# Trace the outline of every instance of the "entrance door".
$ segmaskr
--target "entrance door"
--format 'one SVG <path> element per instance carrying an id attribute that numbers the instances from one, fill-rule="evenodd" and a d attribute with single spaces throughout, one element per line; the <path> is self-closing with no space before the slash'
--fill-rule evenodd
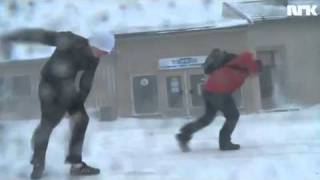
<path id="1" fill-rule="evenodd" d="M 184 100 L 183 100 L 182 77 L 180 76 L 168 76 L 166 79 L 167 94 L 168 102 L 168 106 L 171 108 L 183 108 L 184 105 L 183 104 Z"/>
<path id="2" fill-rule="evenodd" d="M 141 114 L 154 114 L 158 113 L 158 93 L 157 80 L 155 75 L 145 75 L 143 76 L 137 76 L 133 77 L 132 84 L 133 82 L 133 88 L 134 108 L 134 113 L 138 115 Z"/>
<path id="3" fill-rule="evenodd" d="M 207 76 L 203 74 L 202 70 L 197 69 L 193 69 L 188 71 L 188 83 L 189 95 L 186 97 L 190 99 L 189 102 L 190 102 L 187 107 L 188 107 L 188 112 L 190 112 L 189 116 L 190 115 L 194 116 L 198 116 L 202 114 L 204 110 L 204 103 L 202 95 L 202 87 L 207 78 Z M 242 103 L 241 90 L 237 90 L 239 91 L 234 92 L 233 96 L 237 106 L 242 109 Z"/>
<path id="4" fill-rule="evenodd" d="M 188 108 L 189 115 L 195 115 L 197 116 L 203 112 L 203 104 L 204 106 L 202 95 L 202 86 L 206 79 L 206 77 L 201 70 L 189 70 L 187 74 L 188 84 L 188 95 L 187 97 L 189 101 L 187 108 Z"/>
<path id="5" fill-rule="evenodd" d="M 183 116 L 198 115 L 203 112 L 202 88 L 202 85 L 205 79 L 205 76 L 201 70 L 194 69 L 190 70 L 191 69 L 187 70 L 166 71 L 164 79 L 165 83 L 165 104 L 164 102 L 165 110 L 165 114 L 172 116 Z"/>
<path id="6" fill-rule="evenodd" d="M 191 102 L 192 107 L 196 107 L 203 106 L 202 93 L 202 86 L 205 80 L 205 76 L 202 74 L 191 74 L 189 77 L 190 82 L 189 86 L 190 90 Z"/>
<path id="7" fill-rule="evenodd" d="M 257 53 L 257 57 L 261 60 L 262 60 L 264 66 L 263 67 L 259 77 L 260 83 L 260 91 L 263 109 L 270 109 L 279 108 L 287 103 L 287 100 L 284 92 L 283 91 L 285 88 L 285 84 L 284 77 L 282 73 L 284 68 L 283 59 L 280 58 L 279 53 L 280 52 L 272 50 L 269 50 L 265 51 L 258 51 Z"/>
<path id="8" fill-rule="evenodd" d="M 169 115 L 180 116 L 185 116 L 183 115 L 192 116 L 197 116 L 201 115 L 204 111 L 204 102 L 202 96 L 202 87 L 204 82 L 206 81 L 207 77 L 203 72 L 201 68 L 197 69 L 195 68 L 193 69 L 189 69 L 169 71 L 165 71 L 160 81 L 163 81 L 165 88 L 160 91 L 166 91 L 159 97 L 165 96 L 159 100 L 164 101 L 164 105 L 165 109 L 165 114 Z M 241 95 L 240 89 L 239 91 L 235 92 L 234 97 L 237 104 L 240 108 L 242 106 Z"/>
<path id="9" fill-rule="evenodd" d="M 178 71 L 167 71 L 162 79 L 163 79 L 165 87 L 164 92 L 165 92 L 164 96 L 162 100 L 164 104 L 165 109 L 164 107 L 165 114 L 166 114 L 170 116 L 182 116 L 187 114 L 186 103 L 186 91 L 185 74 L 187 74 L 183 71 Z"/>

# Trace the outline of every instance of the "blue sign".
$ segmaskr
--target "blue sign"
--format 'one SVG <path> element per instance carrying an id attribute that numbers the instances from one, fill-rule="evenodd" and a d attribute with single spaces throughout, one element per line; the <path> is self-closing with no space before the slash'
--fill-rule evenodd
<path id="1" fill-rule="evenodd" d="M 201 66 L 204 62 L 206 58 L 206 56 L 193 56 L 189 57 L 180 57 L 168 58 L 160 59 L 159 62 L 159 69 L 162 70 L 178 69 L 195 68 L 200 68 Z"/>

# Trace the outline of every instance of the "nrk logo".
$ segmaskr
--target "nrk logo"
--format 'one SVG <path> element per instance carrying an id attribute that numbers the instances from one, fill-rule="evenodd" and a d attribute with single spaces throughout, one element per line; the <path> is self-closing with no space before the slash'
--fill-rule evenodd
<path id="1" fill-rule="evenodd" d="M 287 8 L 287 15 L 290 16 L 318 16 L 317 10 L 318 6 L 316 5 L 288 5 Z"/>

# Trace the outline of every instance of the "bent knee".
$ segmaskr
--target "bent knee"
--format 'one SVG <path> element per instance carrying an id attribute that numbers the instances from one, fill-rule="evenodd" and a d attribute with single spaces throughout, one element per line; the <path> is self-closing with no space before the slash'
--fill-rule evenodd
<path id="1" fill-rule="evenodd" d="M 230 120 L 231 121 L 238 121 L 239 117 L 240 117 L 240 113 L 237 111 L 232 113 L 231 113 L 227 115 L 226 114 L 226 119 Z"/>
<path id="2" fill-rule="evenodd" d="M 78 122 L 84 123 L 88 123 L 89 121 L 89 116 L 86 114 L 82 112 L 77 112 L 75 113 L 74 113 L 71 115 L 72 119 Z"/>
<path id="3" fill-rule="evenodd" d="M 208 125 L 213 121 L 214 117 L 215 116 L 204 116 L 198 120 L 199 125 L 203 126 L 207 126 Z"/>

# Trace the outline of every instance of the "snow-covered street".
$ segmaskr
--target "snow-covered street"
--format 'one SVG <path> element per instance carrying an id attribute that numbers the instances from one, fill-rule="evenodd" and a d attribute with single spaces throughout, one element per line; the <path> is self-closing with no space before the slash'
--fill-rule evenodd
<path id="1" fill-rule="evenodd" d="M 68 142 L 68 132 L 69 125 L 66 119 L 57 127 L 52 135 L 47 156 L 47 162 L 44 180 L 58 179 L 63 180 L 75 179 L 92 180 L 137 179 L 141 180 L 146 179 L 151 180 L 155 179 L 194 180 L 210 180 L 214 179 L 225 180 L 314 180 L 320 179 L 320 120 L 320 106 L 300 111 L 280 113 L 270 113 L 247 115 L 243 115 L 233 137 L 233 141 L 242 144 L 241 151 L 224 152 L 218 151 L 218 132 L 223 122 L 222 117 L 218 117 L 212 125 L 195 135 L 191 143 L 192 153 L 181 153 L 177 147 L 174 136 L 180 127 L 188 119 L 122 119 L 112 122 L 99 122 L 95 120 L 91 121 L 87 134 L 83 158 L 91 164 L 100 167 L 103 173 L 99 176 L 80 178 L 70 177 L 68 173 L 69 167 L 63 164 Z M 30 140 L 32 132 L 39 121 L 6 121 L 0 122 L 0 150 L 1 154 L 0 165 L 0 180 L 13 180 L 28 179 L 31 168 L 29 161 L 31 154 Z"/>
<path id="2" fill-rule="evenodd" d="M 0 180 L 28 180 L 33 167 L 30 163 L 32 152 L 31 141 L 33 133 L 40 121 L 40 115 L 45 121 L 35 134 L 35 149 L 33 179 L 50 180 L 320 180 L 320 83 L 316 77 L 320 76 L 319 46 L 320 42 L 320 0 L 80 0 L 76 1 L 58 0 L 0 0 Z M 179 149 L 175 136 L 183 125 L 198 117 L 185 117 L 197 114 L 202 110 L 206 112 L 200 123 L 194 123 L 184 129 L 186 136 L 177 136 L 181 140 L 189 139 L 189 133 L 201 127 L 207 127 L 194 135 L 190 143 L 191 152 L 184 153 Z M 220 114 L 211 125 L 206 126 L 219 109 L 229 119 L 221 134 L 221 149 L 238 149 L 238 145 L 230 144 L 230 137 L 241 110 L 241 115 L 232 137 L 232 142 L 241 146 L 237 151 L 220 151 L 219 146 L 219 132 L 225 120 Z M 43 175 L 43 150 L 47 145 L 48 135 L 66 111 L 77 123 L 76 127 L 66 115 L 51 135 L 46 156 L 45 170 Z M 100 175 L 79 177 L 70 176 L 70 164 L 65 163 L 66 154 L 69 162 L 73 162 L 72 174 L 97 174 L 101 170 Z M 71 153 L 67 154 L 71 130 L 73 126 Z M 83 144 L 83 164 L 79 156 Z M 91 121 L 87 129 L 88 113 Z M 83 139 L 87 127 L 84 144 Z"/>

